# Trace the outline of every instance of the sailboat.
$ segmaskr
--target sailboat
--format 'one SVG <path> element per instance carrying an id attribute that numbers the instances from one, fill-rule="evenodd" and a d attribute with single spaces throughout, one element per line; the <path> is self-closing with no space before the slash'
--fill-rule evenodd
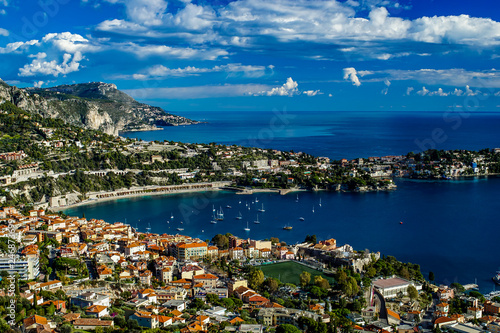
<path id="1" fill-rule="evenodd" d="M 320 197 L 319 206 L 320 208 L 322 205 L 321 199 Z"/>
<path id="2" fill-rule="evenodd" d="M 312 212 L 314 213 L 315 212 L 314 207 L 313 205 Z"/>
<path id="3" fill-rule="evenodd" d="M 151 231 L 151 227 L 149 222 L 148 224 L 148 228 L 147 226 L 146 231 L 150 232 Z"/>
<path id="4" fill-rule="evenodd" d="M 258 214 L 257 217 L 257 218 L 254 222 L 254 224 L 260 224 L 260 222 L 258 218 Z"/>
<path id="5" fill-rule="evenodd" d="M 224 219 L 224 214 L 221 206 L 220 209 L 217 213 L 217 218 L 215 218 L 219 221 L 225 220 Z"/>
<path id="6" fill-rule="evenodd" d="M 299 197 L 297 193 L 296 202 L 299 202 Z"/>
<path id="7" fill-rule="evenodd" d="M 210 223 L 212 224 L 216 224 L 217 223 L 217 219 L 216 218 L 215 213 L 213 213 L 213 217 Z"/>
<path id="8" fill-rule="evenodd" d="M 241 220 L 242 219 L 242 215 L 240 211 L 238 216 L 236 216 L 236 219 Z"/>
<path id="9" fill-rule="evenodd" d="M 255 198 L 255 203 L 258 203 L 259 202 L 258 198 Z"/>
<path id="10" fill-rule="evenodd" d="M 262 208 L 257 210 L 260 212 L 265 212 L 264 206 L 262 202 Z"/>
<path id="11" fill-rule="evenodd" d="M 247 227 L 243 229 L 246 231 L 250 231 L 250 228 L 248 226 L 248 220 L 247 223 Z"/>
<path id="12" fill-rule="evenodd" d="M 216 211 L 214 205 L 213 204 L 213 209 L 212 209 L 214 213 Z"/>
<path id="13" fill-rule="evenodd" d="M 173 219 L 174 218 L 173 213 L 171 213 L 171 217 L 169 218 Z"/>

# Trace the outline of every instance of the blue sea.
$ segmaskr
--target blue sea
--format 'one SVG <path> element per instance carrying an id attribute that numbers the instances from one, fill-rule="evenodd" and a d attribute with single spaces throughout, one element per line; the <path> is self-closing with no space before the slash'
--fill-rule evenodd
<path id="1" fill-rule="evenodd" d="M 387 112 L 289 112 L 285 110 L 278 110 L 267 112 L 185 112 L 180 115 L 207 123 L 194 126 L 164 127 L 163 131 L 131 132 L 121 134 L 126 137 L 139 138 L 146 140 L 166 140 L 193 143 L 208 143 L 213 142 L 230 145 L 234 144 L 252 147 L 271 148 L 281 150 L 303 151 L 316 156 L 325 156 L 335 159 L 406 154 L 411 151 L 420 151 L 432 148 L 439 149 L 461 149 L 476 150 L 484 148 L 500 147 L 500 113 L 460 112 L 425 112 L 419 113 L 409 112 L 405 113 Z"/>
<path id="2" fill-rule="evenodd" d="M 396 180 L 399 189 L 393 192 L 361 193 L 300 192 L 298 203 L 295 193 L 282 196 L 270 192 L 246 196 L 225 192 L 210 192 L 125 199 L 68 209 L 67 214 L 103 219 L 110 222 L 126 222 L 143 230 L 150 225 L 154 233 L 178 233 L 177 228 L 183 228 L 182 233 L 210 240 L 215 234 L 229 232 L 238 236 L 259 239 L 275 236 L 290 244 L 303 241 L 307 234 L 316 234 L 320 239 L 335 238 L 338 244 L 348 243 L 358 250 L 367 249 L 421 265 L 423 273 L 434 272 L 438 283 L 478 283 L 484 293 L 496 288 L 490 278 L 500 267 L 500 258 L 495 246 L 500 243 L 500 230 L 498 223 L 500 177 L 485 177 L 445 181 L 418 181 L 402 179 Z M 126 133 L 125 136 L 150 140 L 232 144 L 299 151 L 335 159 L 402 154 L 429 148 L 446 149 L 477 149 L 500 147 L 500 114 L 488 113 L 461 114 L 413 113 L 402 114 L 369 112 L 344 113 L 334 112 L 226 112 L 186 113 L 181 115 L 208 122 L 194 126 L 167 127 L 164 131 Z M 210 223 L 214 209 L 224 209 L 226 219 L 216 224 Z M 282 229 L 286 224 L 294 227 L 290 232 Z M 240 211 L 243 216 L 242 221 L 234 218 Z M 265 212 L 257 212 L 264 205 Z M 243 231 L 247 224 L 251 231 Z"/>

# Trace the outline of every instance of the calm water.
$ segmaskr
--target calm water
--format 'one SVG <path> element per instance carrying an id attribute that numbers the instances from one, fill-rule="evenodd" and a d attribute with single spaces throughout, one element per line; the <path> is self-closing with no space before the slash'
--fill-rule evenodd
<path id="1" fill-rule="evenodd" d="M 495 287 L 490 278 L 500 266 L 500 260 L 495 246 L 500 243 L 500 229 L 498 225 L 500 177 L 433 182 L 398 180 L 398 190 L 390 193 L 341 194 L 337 193 L 299 193 L 299 203 L 295 202 L 296 194 L 284 196 L 264 193 L 251 196 L 236 195 L 231 193 L 213 192 L 127 199 L 71 209 L 66 213 L 107 220 L 127 222 L 143 231 L 150 223 L 153 233 L 175 233 L 179 227 L 185 229 L 182 233 L 210 240 L 215 234 L 229 232 L 238 236 L 259 239 L 275 236 L 289 243 L 301 242 L 307 234 L 317 234 L 320 239 L 335 238 L 339 244 L 349 243 L 356 249 L 368 249 L 421 265 L 424 275 L 433 270 L 439 282 L 473 283 L 476 277 L 482 291 L 491 291 Z M 368 112 L 190 112 L 181 115 L 209 123 L 193 126 L 169 127 L 162 131 L 127 133 L 123 136 L 140 138 L 146 140 L 169 140 L 187 142 L 235 144 L 306 152 L 318 156 L 328 156 L 335 159 L 402 154 L 429 148 L 446 149 L 473 149 L 500 147 L 500 114 L 474 113 L 466 117 L 441 113 L 403 114 Z M 212 207 L 225 209 L 226 220 L 211 225 Z M 281 228 L 289 223 L 294 229 L 288 232 Z M 240 212 L 244 215 L 242 221 L 234 218 Z M 266 212 L 257 212 L 263 202 Z M 442 134 L 432 137 L 435 130 L 441 130 Z M 258 214 L 261 224 L 254 224 Z M 243 229 L 248 225 L 251 230 L 247 233 Z M 256 204 L 250 203 L 256 198 L 260 201 Z M 172 213 L 175 219 L 167 223 Z"/>
<path id="2" fill-rule="evenodd" d="M 318 156 L 327 156 L 334 159 L 405 154 L 410 151 L 421 151 L 429 148 L 446 149 L 464 149 L 475 150 L 500 146 L 500 113 L 474 113 L 461 115 L 454 113 L 414 113 L 398 114 L 386 112 L 293 112 L 277 111 L 275 112 L 189 112 L 181 115 L 194 119 L 209 122 L 195 126 L 165 127 L 163 131 L 138 132 L 124 133 L 123 136 L 138 138 L 145 140 L 169 140 L 193 143 L 208 143 L 213 142 L 283 150 L 303 151 Z M 432 137 L 435 130 L 442 130 L 442 135 Z"/>
<path id="3" fill-rule="evenodd" d="M 500 265 L 500 260 L 495 246 L 500 243 L 500 235 L 498 225 L 498 197 L 500 186 L 500 178 L 491 177 L 487 179 L 470 179 L 459 181 L 424 182 L 405 180 L 398 180 L 398 190 L 393 192 L 367 193 L 319 193 L 301 192 L 297 203 L 295 193 L 284 196 L 267 193 L 251 195 L 239 195 L 223 192 L 210 192 L 191 194 L 156 196 L 133 199 L 124 199 L 66 210 L 67 214 L 80 216 L 84 213 L 87 218 L 101 218 L 109 222 L 124 221 L 144 231 L 149 224 L 154 233 L 177 233 L 176 228 L 185 228 L 181 233 L 210 240 L 215 234 L 229 232 L 235 235 L 260 239 L 276 236 L 289 243 L 303 242 L 306 234 L 317 234 L 321 239 L 335 238 L 339 244 L 347 243 L 360 250 L 365 248 L 395 256 L 399 259 L 420 264 L 423 272 L 434 271 L 439 282 L 472 283 L 476 277 L 482 291 L 490 291 L 494 287 L 490 277 Z M 213 207 L 224 210 L 226 220 L 211 225 Z M 286 231 L 281 228 L 286 225 L 294 226 L 292 231 Z M 243 216 L 242 220 L 234 219 L 240 211 Z M 265 213 L 257 212 L 264 204 Z M 250 232 L 243 231 L 248 222 Z M 261 224 L 254 224 L 257 217 Z M 257 197 L 258 203 L 251 203 Z M 172 213 L 175 219 L 170 219 Z"/>

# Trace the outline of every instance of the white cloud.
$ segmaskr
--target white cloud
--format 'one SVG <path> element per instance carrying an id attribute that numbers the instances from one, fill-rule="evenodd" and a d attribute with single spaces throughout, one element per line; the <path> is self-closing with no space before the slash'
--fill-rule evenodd
<path id="1" fill-rule="evenodd" d="M 0 15 L 5 15 L 6 13 L 5 9 L 0 9 Z"/>
<path id="2" fill-rule="evenodd" d="M 49 33 L 43 37 L 42 42 L 53 45 L 60 51 L 70 53 L 83 52 L 93 52 L 101 50 L 101 46 L 97 45 L 94 45 L 87 39 L 78 34 L 73 34 L 69 32 L 64 32 L 62 33 Z"/>
<path id="3" fill-rule="evenodd" d="M 38 76 L 36 75 L 51 76 L 58 77 L 60 74 L 65 75 L 79 70 L 80 65 L 80 61 L 84 59 L 80 52 L 77 52 L 73 55 L 68 53 L 64 53 L 62 62 L 59 64 L 57 60 L 47 61 L 44 60 L 48 57 L 46 53 L 40 52 L 33 57 L 35 58 L 30 64 L 26 64 L 24 67 L 19 69 L 19 76 Z"/>
<path id="4" fill-rule="evenodd" d="M 0 36 L 9 36 L 9 31 L 5 29 L 1 28 L 0 29 Z"/>
<path id="5" fill-rule="evenodd" d="M 188 66 L 184 68 L 178 68 L 174 69 L 161 65 L 157 65 L 149 68 L 142 73 L 138 73 L 131 76 L 122 75 L 117 77 L 123 79 L 127 79 L 146 80 L 167 77 L 176 77 L 197 76 L 206 73 L 225 72 L 230 76 L 240 74 L 246 77 L 251 77 L 256 78 L 264 76 L 266 74 L 266 70 L 271 71 L 274 65 L 264 66 L 243 65 L 238 63 L 230 63 L 232 64 L 221 65 L 210 68 L 200 68 L 192 66 Z"/>
<path id="6" fill-rule="evenodd" d="M 298 90 L 298 83 L 295 81 L 290 77 L 289 77 L 286 82 L 282 86 L 278 87 L 275 87 L 270 90 L 262 91 L 255 93 L 253 93 L 253 95 L 258 96 L 287 96 L 292 97 L 290 96 L 296 95 L 300 93 Z"/>
<path id="7" fill-rule="evenodd" d="M 353 83 L 352 84 L 359 87 L 361 84 L 361 83 L 357 75 L 357 72 L 355 68 L 351 67 L 347 68 L 345 68 L 343 69 L 344 77 L 343 75 L 344 80 L 349 80 Z"/>
<path id="8" fill-rule="evenodd" d="M 417 81 L 427 85 L 437 85 L 460 86 L 468 85 L 478 87 L 484 87 L 493 88 L 500 87 L 500 71 L 495 69 L 479 71 L 471 71 L 460 68 L 454 68 L 450 69 L 425 69 L 413 70 L 391 69 L 376 71 L 358 71 L 357 73 L 367 77 L 364 81 L 369 82 L 376 82 L 388 80 L 404 81 L 411 80 Z"/>
<path id="9" fill-rule="evenodd" d="M 176 47 L 172 47 L 164 45 L 140 45 L 133 43 L 127 43 L 117 46 L 117 47 L 123 51 L 133 53 L 140 57 L 157 56 L 172 57 L 180 59 L 190 59 L 194 58 L 208 60 L 214 60 L 220 57 L 224 57 L 230 54 L 226 51 L 221 49 L 200 49 Z"/>
<path id="10" fill-rule="evenodd" d="M 161 25 L 168 3 L 163 0 L 126 0 L 125 3 L 127 16 L 134 22 L 148 26 L 154 26 Z"/>
<path id="11" fill-rule="evenodd" d="M 33 83 L 33 86 L 37 88 L 41 88 L 45 83 L 44 81 L 37 81 Z"/>
<path id="12" fill-rule="evenodd" d="M 137 99 L 154 99 L 158 98 L 165 99 L 197 99 L 210 98 L 225 97 L 248 96 L 270 88 L 270 86 L 258 84 L 241 84 L 231 85 L 210 85 L 186 87 L 164 88 L 154 88 L 136 89 L 124 90 L 124 92 Z"/>
<path id="13" fill-rule="evenodd" d="M 442 97 L 450 95 L 448 94 L 450 93 L 445 93 L 442 88 L 438 88 L 438 90 L 434 92 L 432 92 L 431 91 L 430 96 L 442 96 Z"/>
<path id="14" fill-rule="evenodd" d="M 309 90 L 307 91 L 303 91 L 302 93 L 306 95 L 312 97 L 310 96 L 315 96 L 319 94 L 323 94 L 319 91 L 321 90 Z"/>
<path id="15" fill-rule="evenodd" d="M 30 40 L 32 41 L 24 42 L 16 42 L 7 44 L 5 48 L 0 48 L 0 54 L 11 53 L 18 51 L 23 51 L 34 45 L 38 43 L 38 40 Z"/>
<path id="16" fill-rule="evenodd" d="M 412 87 L 408 87 L 406 93 L 406 95 L 410 95 L 414 90 L 414 88 Z"/>
<path id="17" fill-rule="evenodd" d="M 480 90 L 473 90 L 468 86 L 465 87 L 465 92 L 460 89 L 456 88 L 455 87 L 454 91 L 448 92 L 445 91 L 441 88 L 436 89 L 438 90 L 432 91 L 423 86 L 421 90 L 417 91 L 417 94 L 421 96 L 437 96 L 441 97 L 452 96 L 471 96 L 482 95 L 487 96 L 487 94 L 483 94 Z M 410 94 L 413 89 L 412 87 L 409 87 L 407 91 L 407 95 L 411 95 Z"/>
<path id="18" fill-rule="evenodd" d="M 417 91 L 417 94 L 423 96 L 424 96 L 428 95 L 430 91 L 424 87 L 423 85 L 422 90 Z"/>

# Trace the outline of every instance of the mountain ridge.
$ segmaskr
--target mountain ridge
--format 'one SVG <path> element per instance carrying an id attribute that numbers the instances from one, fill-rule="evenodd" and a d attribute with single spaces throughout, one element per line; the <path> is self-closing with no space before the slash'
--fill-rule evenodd
<path id="1" fill-rule="evenodd" d="M 101 82 L 80 83 L 71 85 L 63 85 L 45 88 L 20 88 L 9 85 L 0 79 L 0 100 L 6 100 L 28 112 L 38 114 L 44 117 L 59 118 L 70 124 L 80 126 L 84 128 L 99 130 L 112 135 L 117 135 L 121 132 L 153 130 L 161 129 L 157 126 L 171 126 L 196 124 L 200 122 L 169 113 L 161 108 L 138 102 L 132 97 L 117 89 L 117 85 Z"/>

